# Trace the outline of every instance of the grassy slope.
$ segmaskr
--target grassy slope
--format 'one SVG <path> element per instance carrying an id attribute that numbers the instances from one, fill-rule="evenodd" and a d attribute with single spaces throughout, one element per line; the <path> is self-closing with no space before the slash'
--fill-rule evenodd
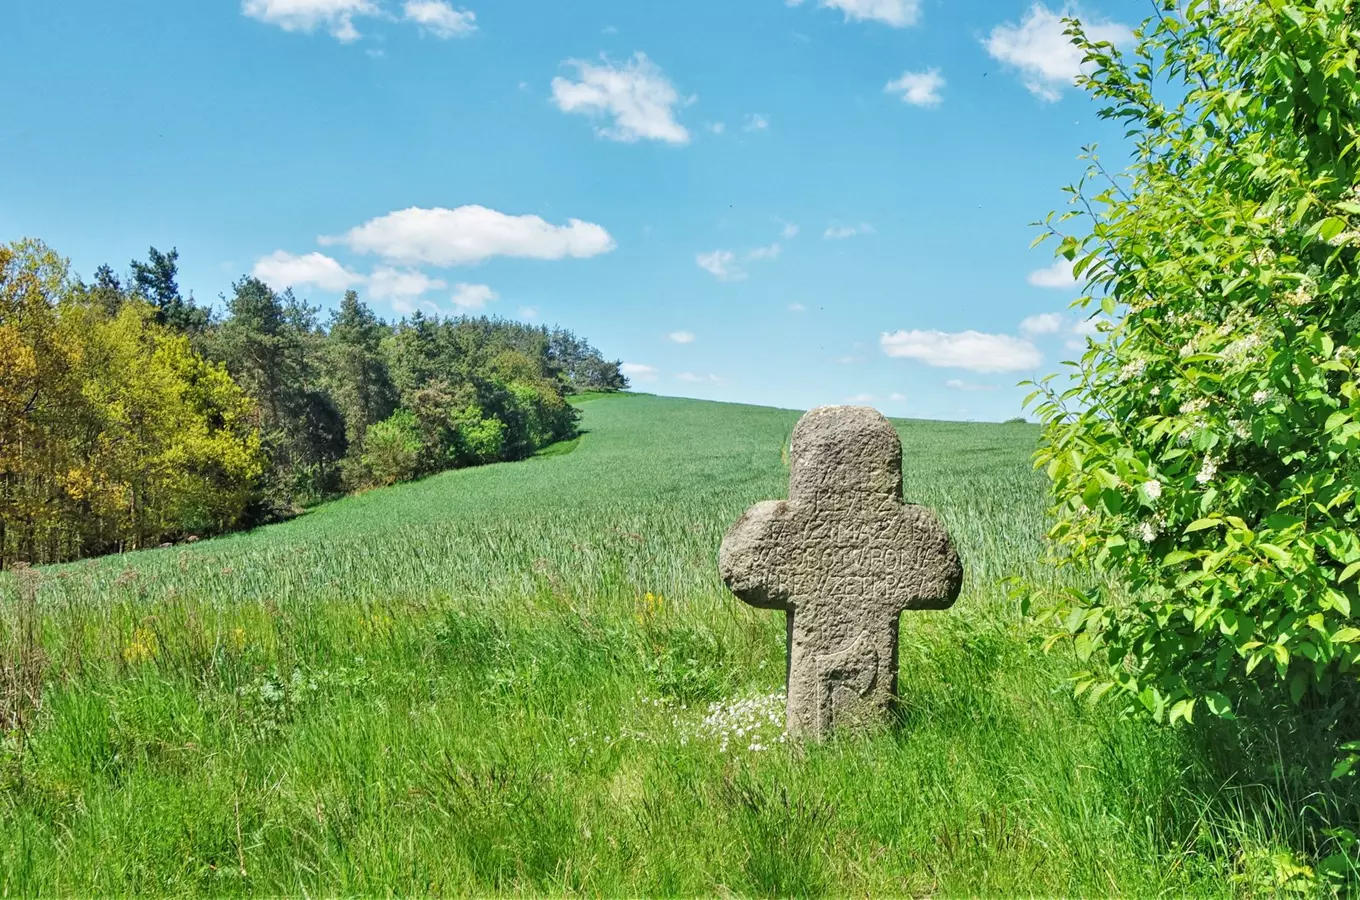
<path id="1" fill-rule="evenodd" d="M 584 403 L 586 435 L 573 452 L 448 474 L 323 506 L 293 522 L 197 545 L 94 561 L 5 582 L 0 665 L 16 656 L 25 598 L 36 594 L 48 677 L 40 712 L 0 752 L 0 893 L 311 892 L 861 893 L 1220 893 L 1286 834 L 1246 815 L 1224 822 L 1196 800 L 1211 776 L 1185 736 L 1083 709 L 1069 699 L 1064 659 L 1045 656 L 995 582 L 1004 574 L 1044 575 L 1038 566 L 1043 486 L 1027 467 L 1033 427 L 902 422 L 907 497 L 937 508 L 961 546 L 969 577 L 954 611 L 903 617 L 901 728 L 809 749 L 780 745 L 768 719 L 726 740 L 702 724 L 709 702 L 767 695 L 782 686 L 784 632 L 778 616 L 747 609 L 724 591 L 714 568 L 722 531 L 753 501 L 784 495 L 782 451 L 796 412 L 650 397 L 618 397 Z"/>

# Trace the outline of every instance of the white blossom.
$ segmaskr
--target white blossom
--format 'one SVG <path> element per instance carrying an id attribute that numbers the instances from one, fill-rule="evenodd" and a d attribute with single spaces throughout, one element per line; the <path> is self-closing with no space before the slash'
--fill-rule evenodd
<path id="1" fill-rule="evenodd" d="M 1142 485 L 1142 489 L 1148 500 L 1154 502 L 1158 500 L 1162 493 L 1162 484 L 1156 480 L 1151 480 L 1146 482 Z"/>
<path id="2" fill-rule="evenodd" d="M 1206 484 L 1213 480 L 1217 472 L 1218 464 L 1212 457 L 1206 456 L 1203 461 L 1200 469 L 1196 476 L 1196 482 L 1200 484 Z"/>

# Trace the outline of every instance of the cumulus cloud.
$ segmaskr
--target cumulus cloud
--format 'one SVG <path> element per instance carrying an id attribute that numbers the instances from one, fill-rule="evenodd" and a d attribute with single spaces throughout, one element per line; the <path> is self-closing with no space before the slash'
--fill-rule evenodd
<path id="1" fill-rule="evenodd" d="M 587 258 L 612 251 L 617 244 L 603 226 L 571 218 L 566 225 L 554 225 L 535 215 L 510 215 L 480 206 L 470 205 L 453 209 L 412 207 L 375 218 L 338 237 L 323 237 L 318 240 L 323 244 L 341 243 L 360 253 L 374 253 L 391 262 L 407 265 L 422 264 L 449 266 L 479 262 L 497 256 L 553 260 L 566 257 Z"/>
<path id="2" fill-rule="evenodd" d="M 943 99 L 939 91 L 947 84 L 938 67 L 919 72 L 906 72 L 898 78 L 888 83 L 883 90 L 888 93 L 898 94 L 904 103 L 924 107 L 932 107 L 940 104 Z"/>
<path id="3" fill-rule="evenodd" d="M 781 233 L 781 237 L 786 240 L 790 240 L 798 236 L 800 232 L 800 228 L 797 224 L 791 223 L 784 223 Z"/>
<path id="4" fill-rule="evenodd" d="M 439 0 L 406 0 L 403 9 L 405 19 L 417 24 L 423 32 L 441 39 L 448 39 L 470 35 L 477 30 L 475 13 L 465 10 L 456 10 L 450 3 Z"/>
<path id="5" fill-rule="evenodd" d="M 566 62 L 576 68 L 579 80 L 575 81 L 559 76 L 552 80 L 553 99 L 562 112 L 612 119 L 612 124 L 595 129 L 599 136 L 611 140 L 629 143 L 644 139 L 657 140 L 673 144 L 686 144 L 691 139 L 688 130 L 676 121 L 675 111 L 681 100 L 679 93 L 659 68 L 644 53 L 638 52 L 626 63 L 617 66 L 606 59 L 599 65 L 577 60 Z"/>
<path id="6" fill-rule="evenodd" d="M 842 240 L 861 235 L 873 234 L 876 230 L 866 222 L 856 226 L 830 226 L 824 233 L 824 240 Z"/>
<path id="7" fill-rule="evenodd" d="M 945 386 L 950 389 L 968 392 L 986 391 L 995 390 L 995 385 L 968 382 L 958 379 L 950 379 L 945 382 Z"/>
<path id="8" fill-rule="evenodd" d="M 722 383 L 722 379 L 718 376 L 711 374 L 701 375 L 689 372 L 680 372 L 675 377 L 680 380 L 691 383 L 711 383 L 715 384 Z"/>
<path id="9" fill-rule="evenodd" d="M 1071 6 L 1055 13 L 1041 2 L 1032 5 L 1019 24 L 1004 23 L 995 27 L 983 43 L 992 57 L 1016 69 L 1026 88 L 1043 100 L 1053 102 L 1059 100 L 1064 89 L 1072 85 L 1082 70 L 1083 54 L 1065 33 L 1064 16 L 1074 15 Z M 1126 42 L 1133 36 L 1128 26 L 1114 22 L 1083 21 L 1083 28 L 1090 39 L 1118 44 Z"/>
<path id="10" fill-rule="evenodd" d="M 1074 262 L 1060 257 L 1050 266 L 1030 272 L 1026 281 L 1033 286 L 1047 288 L 1069 288 L 1078 284 L 1073 272 Z"/>
<path id="11" fill-rule="evenodd" d="M 1063 315 L 1059 313 L 1046 313 L 1031 315 L 1022 320 L 1020 324 L 1020 329 L 1023 334 L 1030 336 L 1052 334 L 1058 333 L 1063 328 Z"/>
<path id="12" fill-rule="evenodd" d="M 455 308 L 460 312 L 464 312 L 484 309 L 488 303 L 499 299 L 498 294 L 487 285 L 481 284 L 459 283 L 455 285 L 454 293 L 451 299 Z"/>
<path id="13" fill-rule="evenodd" d="M 683 344 L 689 344 L 694 342 L 696 338 L 693 333 L 685 331 L 677 331 L 669 334 L 668 339 L 674 343 Z"/>
<path id="14" fill-rule="evenodd" d="M 518 312 L 519 317 L 526 320 L 535 320 L 539 318 L 539 311 L 534 307 L 529 307 L 521 307 Z"/>
<path id="15" fill-rule="evenodd" d="M 281 28 L 285 31 L 311 33 L 321 27 L 338 40 L 349 43 L 361 37 L 353 22 L 354 17 L 379 15 L 380 9 L 370 0 L 243 0 L 242 11 L 246 16 Z"/>
<path id="16" fill-rule="evenodd" d="M 954 333 L 931 330 L 901 330 L 880 335 L 880 344 L 885 354 L 891 357 L 914 359 L 935 367 L 958 368 L 983 373 L 1019 371 L 1036 367 L 1042 362 L 1042 355 L 1030 341 L 1009 335 L 983 333 L 972 330 Z"/>
<path id="17" fill-rule="evenodd" d="M 782 245 L 777 242 L 770 245 L 753 249 L 747 253 L 746 259 L 752 261 L 773 260 L 778 258 L 782 252 Z"/>
<path id="18" fill-rule="evenodd" d="M 736 256 L 732 251 L 724 250 L 716 250 L 708 253 L 701 253 L 696 255 L 696 264 L 713 275 L 721 281 L 736 281 L 746 279 L 746 274 L 736 264 Z"/>
<path id="19" fill-rule="evenodd" d="M 646 364 L 627 362 L 623 362 L 620 366 L 620 372 L 632 381 L 639 382 L 648 382 L 657 380 L 658 371 L 655 367 Z"/>
<path id="20" fill-rule="evenodd" d="M 424 273 L 413 269 L 398 269 L 391 267 L 378 267 L 367 279 L 368 288 L 373 297 L 377 299 L 406 298 L 418 297 L 432 290 L 446 288 L 447 284 L 441 280 L 431 278 Z"/>
<path id="21" fill-rule="evenodd" d="M 743 130 L 747 132 L 755 132 L 768 130 L 769 122 L 766 116 L 759 114 L 748 114 L 744 121 Z"/>
<path id="22" fill-rule="evenodd" d="M 725 123 L 721 121 L 705 123 L 705 128 L 712 133 L 716 135 L 720 135 L 724 133 L 726 129 Z"/>
<path id="23" fill-rule="evenodd" d="M 254 263 L 251 274 L 276 290 L 283 290 L 289 287 L 300 287 L 313 286 L 325 291 L 340 292 L 365 281 L 363 276 L 346 268 L 334 259 L 319 252 L 295 255 L 282 250 L 278 250 Z"/>
<path id="24" fill-rule="evenodd" d="M 920 11 L 920 0 L 820 0 L 818 7 L 839 10 L 843 12 L 847 21 L 878 21 L 894 27 L 906 27 L 917 23 Z M 788 6 L 800 6 L 805 0 L 785 0 Z"/>

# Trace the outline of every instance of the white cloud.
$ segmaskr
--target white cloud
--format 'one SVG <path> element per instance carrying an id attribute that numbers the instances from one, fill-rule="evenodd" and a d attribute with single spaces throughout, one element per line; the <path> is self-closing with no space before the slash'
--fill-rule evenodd
<path id="1" fill-rule="evenodd" d="M 888 83 L 884 88 L 885 92 L 899 94 L 903 102 L 916 106 L 929 107 L 939 105 L 943 99 L 939 91 L 947 84 L 937 67 L 920 72 L 906 72 L 900 77 Z"/>
<path id="2" fill-rule="evenodd" d="M 488 303 L 499 299 L 498 294 L 487 285 L 481 284 L 457 283 L 452 298 L 455 308 L 461 312 L 484 309 Z"/>
<path id="3" fill-rule="evenodd" d="M 824 240 L 841 240 L 851 238 L 860 235 L 873 234 L 876 230 L 866 222 L 856 226 L 830 226 L 824 233 Z"/>
<path id="4" fill-rule="evenodd" d="M 755 132 L 768 130 L 769 122 L 766 116 L 759 114 L 748 114 L 744 121 L 743 130 L 747 132 Z"/>
<path id="5" fill-rule="evenodd" d="M 878 21 L 896 27 L 906 27 L 916 23 L 920 12 L 920 0 L 820 0 L 819 7 L 840 10 L 844 12 L 847 21 L 854 20 L 862 21 L 867 20 Z M 804 0 L 785 0 L 788 6 L 799 6 Z"/>
<path id="6" fill-rule="evenodd" d="M 907 399 L 905 395 L 899 392 L 894 392 L 890 394 L 888 399 L 892 402 L 899 402 L 897 403 L 905 402 Z"/>
<path id="7" fill-rule="evenodd" d="M 726 126 L 724 122 L 719 121 L 717 122 L 710 122 L 705 124 L 705 128 L 714 134 L 719 135 L 723 134 L 726 130 Z"/>
<path id="8" fill-rule="evenodd" d="M 732 251 L 724 250 L 716 250 L 711 252 L 696 254 L 696 264 L 722 281 L 736 281 L 746 279 L 746 273 L 736 266 L 736 256 Z"/>
<path id="9" fill-rule="evenodd" d="M 439 0 L 406 0 L 403 9 L 405 19 L 419 25 L 422 31 L 441 39 L 448 39 L 470 35 L 477 30 L 475 13 L 465 10 L 455 10 L 450 3 Z"/>
<path id="10" fill-rule="evenodd" d="M 781 233 L 781 237 L 786 240 L 790 240 L 798 236 L 800 232 L 800 228 L 797 224 L 791 223 L 785 223 Z"/>
<path id="11" fill-rule="evenodd" d="M 519 317 L 526 320 L 535 320 L 539 318 L 539 311 L 534 307 L 521 307 L 518 312 Z"/>
<path id="12" fill-rule="evenodd" d="M 1026 88 L 1045 101 L 1054 102 L 1061 98 L 1063 89 L 1072 85 L 1082 69 L 1083 54 L 1065 33 L 1063 17 L 1073 15 L 1070 5 L 1059 12 L 1050 11 L 1041 1 L 1032 6 L 1018 25 L 1007 23 L 996 26 L 983 44 L 992 57 L 1017 69 Z M 1088 38 L 1120 44 L 1129 40 L 1133 34 L 1127 26 L 1113 22 L 1082 22 Z"/>
<path id="13" fill-rule="evenodd" d="M 668 339 L 673 342 L 680 344 L 689 344 L 694 342 L 696 338 L 693 333 L 685 331 L 677 331 L 669 334 Z"/>
<path id="14" fill-rule="evenodd" d="M 650 365 L 627 362 L 623 362 L 620 366 L 620 372 L 632 381 L 652 381 L 656 380 L 658 373 L 656 368 Z"/>
<path id="15" fill-rule="evenodd" d="M 358 253 L 374 253 L 391 262 L 409 265 L 425 263 L 440 267 L 479 262 L 497 256 L 555 260 L 566 257 L 585 258 L 612 251 L 617 245 L 603 226 L 571 218 L 565 226 L 552 225 L 536 215 L 513 216 L 473 204 L 454 209 L 412 207 L 375 218 L 338 237 L 320 237 L 320 244 L 343 243 Z"/>
<path id="16" fill-rule="evenodd" d="M 1063 316 L 1059 313 L 1043 313 L 1029 316 L 1022 320 L 1020 324 L 1020 331 L 1027 336 L 1054 334 L 1063 329 Z"/>
<path id="17" fill-rule="evenodd" d="M 950 389 L 971 392 L 996 390 L 996 385 L 972 383 L 957 379 L 951 379 L 945 382 L 945 386 Z"/>
<path id="18" fill-rule="evenodd" d="M 1076 285 L 1077 281 L 1073 273 L 1074 262 L 1060 257 L 1050 266 L 1030 272 L 1026 281 L 1033 286 L 1047 288 L 1069 288 Z"/>
<path id="19" fill-rule="evenodd" d="M 363 276 L 347 269 L 334 259 L 319 252 L 313 252 L 298 256 L 282 250 L 278 250 L 258 260 L 252 268 L 252 275 L 276 290 L 281 290 L 291 287 L 314 286 L 324 291 L 339 292 L 363 282 Z"/>
<path id="20" fill-rule="evenodd" d="M 370 293 L 378 299 L 418 297 L 431 290 L 447 288 L 446 282 L 430 278 L 421 271 L 409 269 L 403 270 L 390 267 L 381 267 L 374 270 L 367 280 Z"/>
<path id="21" fill-rule="evenodd" d="M 624 65 L 614 65 L 606 59 L 599 65 L 573 60 L 566 64 L 576 66 L 580 80 L 575 82 L 559 76 L 552 80 L 553 97 L 560 111 L 596 117 L 603 116 L 612 117 L 613 125 L 596 129 L 598 136 L 626 143 L 648 138 L 674 144 L 688 144 L 690 133 L 675 120 L 675 107 L 682 101 L 675 87 L 644 53 L 638 52 Z"/>
<path id="22" fill-rule="evenodd" d="M 712 374 L 700 375 L 689 372 L 680 372 L 675 377 L 680 380 L 691 383 L 711 383 L 715 384 L 722 383 L 722 379 L 718 376 Z"/>
<path id="23" fill-rule="evenodd" d="M 893 333 L 882 333 L 879 343 L 887 356 L 915 359 L 935 367 L 960 368 L 981 373 L 1008 372 L 1034 368 L 1042 362 L 1042 356 L 1038 349 L 1027 340 L 1007 335 L 982 333 L 972 330 L 954 333 L 931 330 L 900 330 Z"/>
<path id="24" fill-rule="evenodd" d="M 751 261 L 775 260 L 782 254 L 782 246 L 777 242 L 770 245 L 753 249 L 746 254 L 746 259 Z"/>
<path id="25" fill-rule="evenodd" d="M 792 312 L 799 313 L 806 311 L 806 306 L 798 301 L 788 304 L 787 309 Z"/>
<path id="26" fill-rule="evenodd" d="M 876 402 L 877 398 L 873 394 L 867 393 L 860 393 L 848 398 L 846 402 L 852 404 L 871 404 Z"/>
<path id="27" fill-rule="evenodd" d="M 361 36 L 353 24 L 354 17 L 379 15 L 380 9 L 370 0 L 243 0 L 242 11 L 246 16 L 281 28 L 285 31 L 310 33 L 323 27 L 334 37 L 343 42 L 355 41 Z"/>

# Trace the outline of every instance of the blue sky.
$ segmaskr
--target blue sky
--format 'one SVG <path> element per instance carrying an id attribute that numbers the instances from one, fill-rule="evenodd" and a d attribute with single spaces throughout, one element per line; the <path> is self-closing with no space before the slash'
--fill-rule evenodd
<path id="1" fill-rule="evenodd" d="M 388 320 L 412 310 L 486 313 L 566 325 L 627 364 L 637 390 L 802 408 L 825 403 L 867 402 L 894 416 L 994 420 L 1020 413 L 1020 379 L 1055 371 L 1080 339 L 1080 319 L 1066 307 L 1078 293 L 1029 224 L 1065 202 L 1060 188 L 1081 174 L 1080 146 L 1099 141 L 1107 157 L 1121 159 L 1120 135 L 1071 84 L 1079 62 L 1061 34 L 1058 15 L 1069 12 L 1119 42 L 1148 9 L 1130 0 L 1062 7 L 1019 0 L 692 0 L 686 3 L 588 0 L 70 0 L 11 5 L 0 33 L 0 76 L 8 106 L 0 132 L 0 240 L 42 237 L 87 277 L 104 261 L 121 271 L 152 246 L 180 249 L 182 286 L 211 301 L 247 272 L 329 308 L 353 286 Z"/>

